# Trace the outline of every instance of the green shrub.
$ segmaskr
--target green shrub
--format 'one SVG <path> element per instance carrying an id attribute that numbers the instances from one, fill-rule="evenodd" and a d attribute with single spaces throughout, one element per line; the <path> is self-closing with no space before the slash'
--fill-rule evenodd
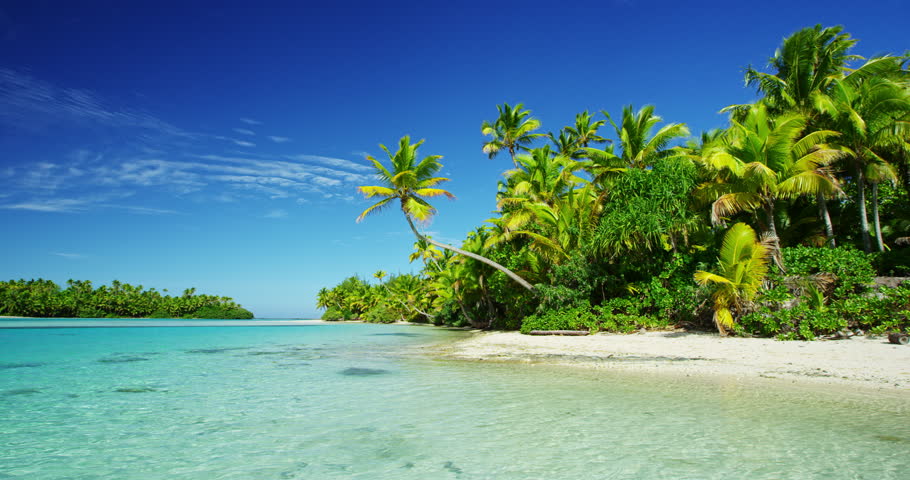
<path id="1" fill-rule="evenodd" d="M 393 323 L 399 319 L 399 316 L 395 313 L 385 304 L 380 304 L 368 310 L 362 315 L 361 319 L 366 322 L 373 323 Z"/>
<path id="2" fill-rule="evenodd" d="M 819 335 L 830 335 L 847 327 L 847 321 L 837 312 L 830 309 L 813 309 L 803 303 L 790 308 L 773 311 L 767 308 L 744 315 L 739 322 L 738 334 L 757 334 L 763 336 L 776 336 L 781 339 L 790 340 L 802 339 L 807 340 L 813 340 Z"/>
<path id="3" fill-rule="evenodd" d="M 340 309 L 336 307 L 329 307 L 322 315 L 321 319 L 327 321 L 341 321 L 346 320 L 344 313 Z"/>
<path id="4" fill-rule="evenodd" d="M 837 278 L 833 292 L 835 298 L 842 298 L 857 291 L 863 286 L 871 282 L 875 275 L 875 270 L 872 263 L 875 257 L 848 246 L 843 246 L 835 248 L 824 248 L 800 246 L 781 249 L 787 270 L 787 275 L 804 277 L 820 273 L 833 273 Z"/>
<path id="5" fill-rule="evenodd" d="M 669 326 L 668 321 L 647 316 L 613 313 L 598 307 L 592 308 L 586 305 L 581 305 L 574 308 L 537 314 L 526 317 L 522 323 L 520 331 L 526 334 L 533 330 L 587 330 L 591 332 L 604 331 L 627 333 L 634 331 L 640 328 L 665 328 Z"/>

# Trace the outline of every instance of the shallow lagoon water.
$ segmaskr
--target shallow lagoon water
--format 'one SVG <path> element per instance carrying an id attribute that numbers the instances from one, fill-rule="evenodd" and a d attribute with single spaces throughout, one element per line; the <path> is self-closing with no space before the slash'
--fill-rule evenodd
<path id="1" fill-rule="evenodd" d="M 72 320 L 61 328 L 0 329 L 0 478 L 45 479 L 278 479 L 303 478 L 423 479 L 782 478 L 907 478 L 910 473 L 910 399 L 890 395 L 766 385 L 759 387 L 723 380 L 699 380 L 517 364 L 441 361 L 405 353 L 414 345 L 458 339 L 464 333 L 424 327 L 347 324 L 338 325 L 252 326 L 246 323 L 203 322 L 195 327 L 139 325 L 150 328 L 71 328 L 90 324 Z"/>

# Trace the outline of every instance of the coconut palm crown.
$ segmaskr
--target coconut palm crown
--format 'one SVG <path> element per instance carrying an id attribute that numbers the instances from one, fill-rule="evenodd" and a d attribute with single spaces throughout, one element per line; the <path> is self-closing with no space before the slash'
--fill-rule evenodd
<path id="1" fill-rule="evenodd" d="M 540 121 L 533 118 L 528 118 L 532 113 L 528 110 L 523 110 L 523 104 L 518 104 L 513 107 L 506 103 L 497 106 L 500 116 L 493 122 L 483 121 L 481 128 L 482 134 L 492 138 L 483 144 L 483 151 L 492 159 L 503 149 L 507 150 L 514 162 L 516 153 L 521 150 L 527 150 L 528 146 L 536 138 L 543 134 L 531 133 L 541 127 Z"/>
<path id="2" fill-rule="evenodd" d="M 399 142 L 399 148 L 393 155 L 385 145 L 379 145 L 387 154 L 391 163 L 391 170 L 387 169 L 383 164 L 371 156 L 366 157 L 372 162 L 381 185 L 377 186 L 361 186 L 357 189 L 368 198 L 381 197 L 382 199 L 362 212 L 357 219 L 358 223 L 370 214 L 382 210 L 396 199 L 400 201 L 400 207 L 409 220 L 413 218 L 423 223 L 428 222 L 437 211 L 423 197 L 446 196 L 451 199 L 456 198 L 453 194 L 443 189 L 433 187 L 450 179 L 434 176 L 443 167 L 439 161 L 442 155 L 429 155 L 418 162 L 417 149 L 424 141 L 423 139 L 411 145 L 409 136 L 403 136 Z"/>

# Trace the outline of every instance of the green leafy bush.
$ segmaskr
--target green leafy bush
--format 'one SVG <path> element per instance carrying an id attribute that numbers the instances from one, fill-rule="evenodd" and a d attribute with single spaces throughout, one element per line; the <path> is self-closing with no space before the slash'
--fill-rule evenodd
<path id="1" fill-rule="evenodd" d="M 362 315 L 361 319 L 366 322 L 371 323 L 393 323 L 400 318 L 385 304 L 380 304 L 368 310 Z"/>
<path id="2" fill-rule="evenodd" d="M 848 246 L 843 246 L 835 248 L 823 248 L 800 246 L 782 249 L 783 256 L 788 276 L 808 276 L 821 273 L 833 273 L 837 278 L 833 292 L 834 298 L 842 298 L 857 291 L 863 286 L 871 282 L 875 275 L 873 264 L 874 256 L 865 253 Z"/>
<path id="3" fill-rule="evenodd" d="M 329 321 L 342 321 L 347 320 L 344 313 L 339 308 L 335 307 L 330 307 L 322 314 L 322 320 Z"/>
<path id="4" fill-rule="evenodd" d="M 526 334 L 533 330 L 587 330 L 591 332 L 604 331 L 627 333 L 634 331 L 640 328 L 665 328 L 669 326 L 668 321 L 646 316 L 615 313 L 596 307 L 592 308 L 586 305 L 581 305 L 574 308 L 532 315 L 524 319 L 520 331 Z"/>
<path id="5" fill-rule="evenodd" d="M 844 317 L 850 328 L 859 328 L 880 334 L 890 331 L 910 331 L 910 285 L 903 285 L 895 288 L 882 287 L 875 291 L 862 295 L 857 295 L 831 303 L 831 307 Z"/>

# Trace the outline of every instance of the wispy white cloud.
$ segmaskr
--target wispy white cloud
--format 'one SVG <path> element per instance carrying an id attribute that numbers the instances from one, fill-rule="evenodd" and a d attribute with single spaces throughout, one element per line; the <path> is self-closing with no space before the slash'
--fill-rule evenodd
<path id="1" fill-rule="evenodd" d="M 264 215 L 265 218 L 273 218 L 271 219 L 285 218 L 288 216 L 288 212 L 282 209 L 277 209 L 271 211 Z"/>
<path id="2" fill-rule="evenodd" d="M 61 122 L 75 122 L 114 127 L 123 127 L 144 129 L 160 134 L 182 137 L 187 137 L 192 135 L 173 125 L 145 112 L 112 106 L 102 98 L 89 91 L 70 88 L 62 88 L 36 78 L 24 72 L 7 68 L 0 68 L 0 122 L 12 128 L 23 128 L 29 130 L 43 130 Z"/>
<path id="3" fill-rule="evenodd" d="M 338 179 L 339 183 L 329 182 L 335 185 L 340 185 L 345 182 L 351 183 L 356 182 L 361 182 L 368 178 L 366 175 L 345 170 L 351 166 L 340 166 L 351 162 L 340 159 L 305 155 L 299 157 L 309 157 L 313 159 L 322 159 L 322 163 L 332 165 L 336 160 L 340 168 L 333 168 L 314 164 L 316 161 L 307 164 L 298 162 L 281 160 L 265 160 L 250 158 L 215 155 L 203 155 L 198 157 L 205 160 L 223 162 L 238 165 L 237 171 L 247 171 L 249 175 L 281 177 L 303 181 L 307 178 L 311 180 L 316 176 L 326 177 L 332 179 Z"/>
<path id="4" fill-rule="evenodd" d="M 239 119 L 247 128 L 233 128 L 234 137 L 187 131 L 146 112 L 121 106 L 94 92 L 58 86 L 35 77 L 28 72 L 0 67 L 0 129 L 10 127 L 23 129 L 40 141 L 50 140 L 57 126 L 81 128 L 88 134 L 78 148 L 43 159 L 18 159 L 0 167 L 4 188 L 0 195 L 0 209 L 42 212 L 81 212 L 100 209 L 117 209 L 137 214 L 172 215 L 180 212 L 145 204 L 151 198 L 142 192 L 183 196 L 193 194 L 192 200 L 243 201 L 263 198 L 318 202 L 323 194 L 327 199 L 349 201 L 339 193 L 367 179 L 372 168 L 361 161 L 306 154 L 287 156 L 269 152 L 267 146 L 292 142 L 290 137 L 263 135 L 268 141 L 252 143 L 258 133 L 252 129 L 264 122 L 250 118 Z M 114 133 L 119 141 L 99 143 L 106 146 L 93 148 L 91 140 L 99 132 Z M 132 195 L 128 203 L 123 200 Z"/>
<path id="5" fill-rule="evenodd" d="M 59 198 L 55 199 L 39 199 L 13 204 L 0 205 L 0 209 L 17 210 L 24 210 L 44 212 L 63 212 L 68 213 L 85 211 L 86 207 L 90 204 L 90 201 L 83 199 L 74 199 Z"/>
<path id="6" fill-rule="evenodd" d="M 86 257 L 84 254 L 74 253 L 57 252 L 53 252 L 52 255 L 53 255 L 69 259 L 81 259 Z"/>
<path id="7" fill-rule="evenodd" d="M 105 204 L 101 204 L 102 207 L 118 209 L 123 210 L 142 215 L 170 215 L 179 214 L 180 212 L 168 209 L 164 209 L 136 206 L 121 205 Z"/>

